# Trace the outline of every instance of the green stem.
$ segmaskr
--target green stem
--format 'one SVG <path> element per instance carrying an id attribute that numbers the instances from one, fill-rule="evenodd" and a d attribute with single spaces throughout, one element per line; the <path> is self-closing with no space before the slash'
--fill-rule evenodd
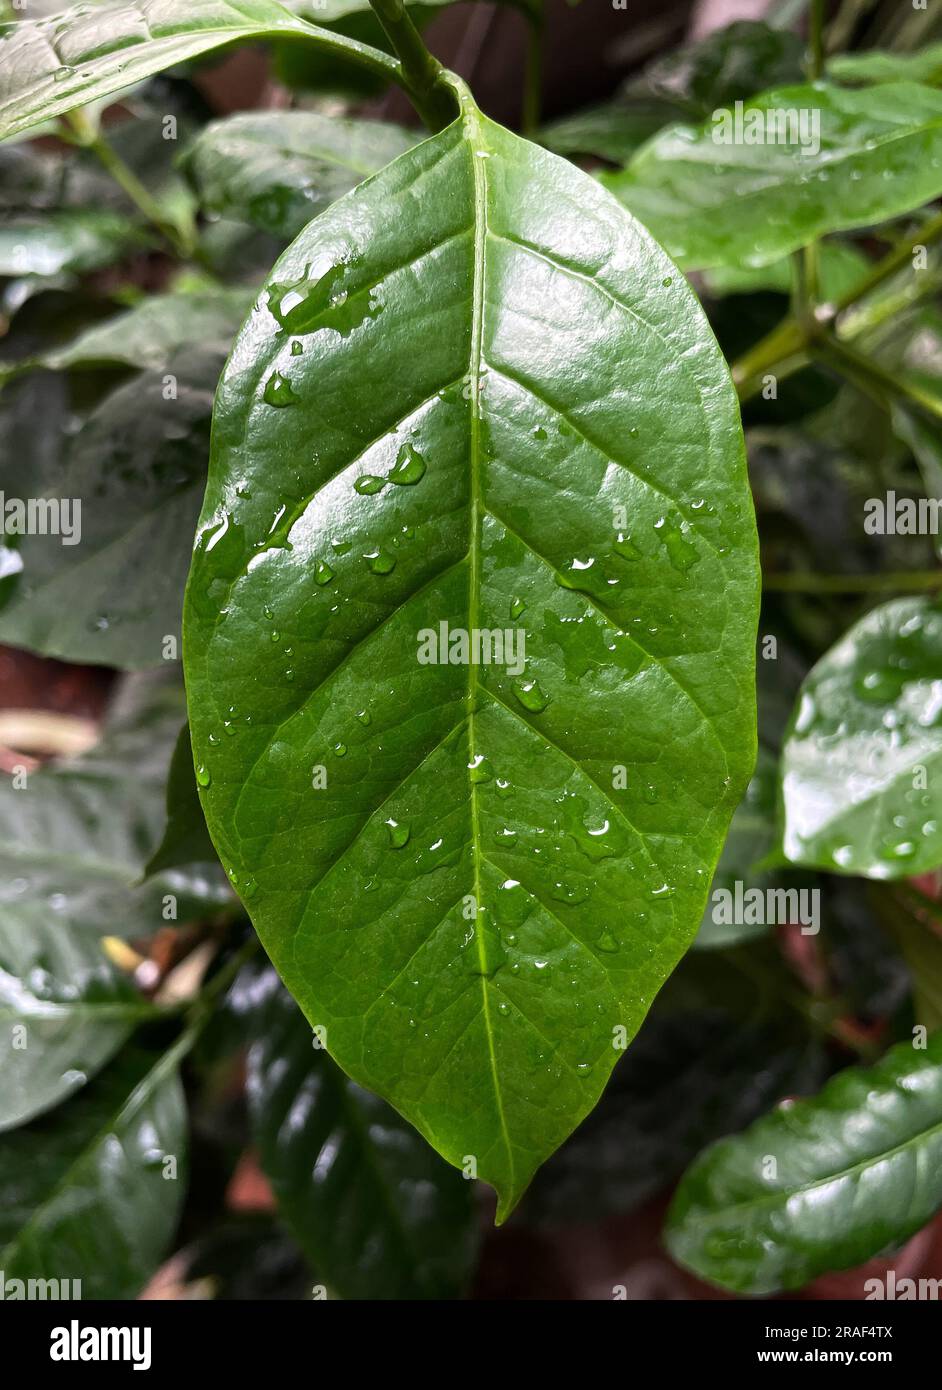
<path id="1" fill-rule="evenodd" d="M 908 238 L 904 238 L 859 281 L 834 302 L 820 307 L 816 312 L 800 319 L 793 315 L 788 317 L 732 365 L 733 378 L 743 402 L 761 390 L 762 377 L 775 369 L 786 359 L 805 352 L 814 340 L 826 334 L 839 315 L 870 293 L 910 260 L 917 246 L 927 246 L 942 238 L 942 212 L 937 212 L 925 222 Z"/>
<path id="2" fill-rule="evenodd" d="M 942 419 L 942 399 L 888 370 L 875 360 L 860 353 L 830 335 L 813 348 L 813 356 L 825 362 L 831 362 L 842 374 L 873 394 L 882 405 L 888 400 L 899 399 L 907 401 L 937 419 Z"/>
<path id="3" fill-rule="evenodd" d="M 166 218 L 160 204 L 108 142 L 103 134 L 93 128 L 81 110 L 76 110 L 65 115 L 62 119 L 70 131 L 70 138 L 93 154 L 142 214 L 169 243 L 175 254 L 186 258 L 192 251 L 192 242 L 176 224 Z"/>
<path id="4" fill-rule="evenodd" d="M 809 23 L 809 42 L 808 71 L 809 81 L 813 82 L 817 81 L 822 77 L 824 69 L 824 13 L 825 5 L 824 0 L 811 0 Z"/>
<path id="5" fill-rule="evenodd" d="M 429 51 L 405 8 L 404 0 L 370 0 L 370 4 L 400 61 L 402 80 L 418 112 L 433 133 L 451 123 L 456 114 L 453 96 L 444 78 L 445 69 Z"/>
<path id="6" fill-rule="evenodd" d="M 242 968 L 258 949 L 260 943 L 254 933 L 229 959 L 203 989 L 193 1002 L 187 1014 L 188 1027 L 198 1030 L 202 1027 L 220 995 L 225 992 Z"/>
<path id="7" fill-rule="evenodd" d="M 542 0 L 537 3 L 527 14 L 528 34 L 522 118 L 522 133 L 529 138 L 534 138 L 539 127 L 541 115 L 543 70 L 544 18 Z"/>
<path id="8" fill-rule="evenodd" d="M 936 570 L 854 575 L 803 573 L 766 573 L 763 577 L 763 588 L 768 592 L 848 595 L 893 592 L 919 592 L 942 587 L 942 568 Z"/>

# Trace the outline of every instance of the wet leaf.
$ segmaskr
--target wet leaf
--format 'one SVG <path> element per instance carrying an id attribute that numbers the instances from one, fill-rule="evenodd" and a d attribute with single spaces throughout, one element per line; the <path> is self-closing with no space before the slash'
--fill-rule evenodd
<path id="1" fill-rule="evenodd" d="M 593 1106 L 616 1059 L 616 1031 L 630 1037 L 696 930 L 720 845 L 754 759 L 753 649 L 756 595 L 755 544 L 735 399 L 714 342 L 686 282 L 644 233 L 588 176 L 487 121 L 466 101 L 462 119 L 335 203 L 288 249 L 236 345 L 217 398 L 211 472 L 187 594 L 185 659 L 193 743 L 209 830 L 269 952 L 312 1025 L 326 1027 L 328 1051 L 358 1083 L 387 1098 L 457 1167 L 470 1155 L 508 1213 L 539 1164 Z M 499 662 L 425 663 L 444 622 L 468 644 L 484 630 L 510 634 Z"/>

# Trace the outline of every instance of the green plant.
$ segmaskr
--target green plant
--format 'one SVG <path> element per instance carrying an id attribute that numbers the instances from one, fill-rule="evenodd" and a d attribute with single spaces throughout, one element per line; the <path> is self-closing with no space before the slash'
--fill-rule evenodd
<path id="1" fill-rule="evenodd" d="M 197 1115 L 247 1044 L 249 1123 L 283 1217 L 324 1285 L 345 1297 L 435 1297 L 464 1289 L 476 1249 L 471 1178 L 491 1184 L 502 1223 L 534 1180 L 521 1220 L 625 1208 L 685 1169 L 665 1233 L 678 1259 L 725 1288 L 762 1293 L 856 1264 L 910 1236 L 942 1206 L 936 1154 L 942 1111 L 939 918 L 927 874 L 942 862 L 942 621 L 931 506 L 942 474 L 938 244 L 942 228 L 942 102 L 933 52 L 829 55 L 820 4 L 812 4 L 808 47 L 789 31 L 742 23 L 654 64 L 603 106 L 539 127 L 541 5 L 520 5 L 531 33 L 520 137 L 482 114 L 466 84 L 434 59 L 402 1 L 104 0 L 0 27 L 0 132 L 10 192 L 0 243 L 7 325 L 0 403 L 6 533 L 0 555 L 0 640 L 46 655 L 136 673 L 95 748 L 0 784 L 0 854 L 12 885 L 0 907 L 0 1262 L 7 1278 L 82 1277 L 91 1296 L 133 1296 L 157 1264 L 178 1222 L 187 1162 L 183 1063 Z M 318 106 L 209 116 L 179 66 L 240 40 L 266 41 L 296 79 L 310 56 L 406 91 L 428 134 Z M 644 1108 L 663 1089 L 655 1152 L 636 1155 Z M 148 257 L 148 293 L 118 273 L 131 254 Z M 127 1174 L 113 1184 L 111 1137 L 117 1134 Z M 149 1213 L 130 1241 L 125 1202 Z M 765 568 L 762 619 L 754 493 Z"/>

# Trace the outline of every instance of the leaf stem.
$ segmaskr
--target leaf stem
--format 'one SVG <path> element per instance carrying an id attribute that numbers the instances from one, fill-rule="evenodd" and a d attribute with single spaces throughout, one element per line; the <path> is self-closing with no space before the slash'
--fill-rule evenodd
<path id="1" fill-rule="evenodd" d="M 431 131 L 435 133 L 454 120 L 456 113 L 453 95 L 444 79 L 445 71 L 441 64 L 429 51 L 405 8 L 404 0 L 370 0 L 370 4 L 399 59 L 402 82 L 416 109 Z"/>
<path id="2" fill-rule="evenodd" d="M 536 4 L 527 11 L 526 18 L 528 29 L 521 132 L 528 138 L 534 138 L 540 124 L 542 93 L 544 37 L 544 21 L 543 0 L 537 0 Z"/>
<path id="3" fill-rule="evenodd" d="M 924 390 L 916 384 L 896 375 L 875 360 L 854 350 L 848 345 L 829 335 L 813 348 L 812 355 L 825 362 L 830 362 L 846 376 L 871 393 L 882 403 L 895 398 L 905 400 L 938 419 L 942 419 L 942 399 Z"/>
<path id="4" fill-rule="evenodd" d="M 821 574 L 815 573 L 766 573 L 763 578 L 763 588 L 769 592 L 824 594 L 865 594 L 891 592 L 918 592 L 942 587 L 942 568 L 930 571 L 908 571 L 858 575 Z"/>
<path id="5" fill-rule="evenodd" d="M 825 7 L 824 0 L 811 0 L 809 23 L 809 43 L 808 70 L 809 82 L 817 82 L 822 77 L 824 69 L 824 11 Z"/>
<path id="6" fill-rule="evenodd" d="M 62 119 L 70 132 L 69 138 L 92 153 L 143 215 L 170 245 L 175 254 L 186 259 L 192 252 L 194 238 L 166 217 L 158 201 L 117 153 L 102 133 L 94 128 L 82 110 L 79 109 L 65 114 Z"/>
<path id="7" fill-rule="evenodd" d="M 790 315 L 741 357 L 732 367 L 733 379 L 742 402 L 748 399 L 761 389 L 763 376 L 770 373 L 786 359 L 805 352 L 815 340 L 824 336 L 835 323 L 839 315 L 870 293 L 910 260 L 916 247 L 928 246 L 942 237 L 942 210 L 925 221 L 908 237 L 902 238 L 891 251 L 874 265 L 871 271 L 835 301 L 801 317 Z"/>

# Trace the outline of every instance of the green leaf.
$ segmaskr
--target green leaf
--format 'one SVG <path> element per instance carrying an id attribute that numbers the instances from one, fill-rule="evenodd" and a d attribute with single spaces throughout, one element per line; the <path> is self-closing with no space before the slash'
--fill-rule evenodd
<path id="1" fill-rule="evenodd" d="M 171 760 L 166 793 L 167 822 L 162 840 L 146 865 L 146 875 L 150 876 L 165 869 L 191 864 L 216 861 L 216 854 L 207 829 L 198 793 L 192 753 L 189 725 L 185 724 L 180 732 Z"/>
<path id="2" fill-rule="evenodd" d="M 203 868 L 186 873 L 166 873 L 137 888 L 146 857 L 160 835 L 167 764 L 182 714 L 182 693 L 178 686 L 133 679 L 123 691 L 110 714 L 101 742 L 78 758 L 0 781 L 0 1129 L 14 1126 L 52 1107 L 81 1086 L 116 1052 L 134 1025 L 152 1010 L 104 954 L 100 941 L 103 936 L 149 936 L 172 920 L 183 921 L 231 898 L 221 872 Z"/>
<path id="3" fill-rule="evenodd" d="M 539 130 L 539 139 L 547 148 L 561 155 L 589 155 L 617 164 L 627 163 L 641 146 L 667 124 L 683 118 L 686 112 L 675 104 L 625 93 L 608 102 L 595 105 L 547 124 Z"/>
<path id="4" fill-rule="evenodd" d="M 104 322 L 93 325 L 64 346 L 48 352 L 31 364 L 59 370 L 71 368 L 119 365 L 162 371 L 177 348 L 196 342 L 223 352 L 234 335 L 254 296 L 247 289 L 208 288 L 174 291 L 149 297 Z"/>
<path id="5" fill-rule="evenodd" d="M 709 294 L 717 297 L 761 291 L 775 291 L 782 294 L 791 294 L 794 282 L 794 266 L 792 260 L 787 257 L 762 266 L 734 264 L 717 267 L 703 273 L 704 285 Z M 851 291 L 867 272 L 870 265 L 868 258 L 854 246 L 838 241 L 824 241 L 819 248 L 819 277 L 820 297 L 824 302 L 839 299 Z"/>
<path id="6" fill-rule="evenodd" d="M 52 1119 L 41 1120 L 5 1138 L 0 1148 L 0 1262 L 9 1299 L 11 1281 L 44 1279 L 80 1281 L 80 1294 L 73 1289 L 71 1296 L 86 1299 L 134 1299 L 156 1267 L 174 1235 L 185 1186 L 186 1145 L 185 1106 L 174 1051 L 157 1059 L 145 1054 L 127 1054 Z M 176 1173 L 170 1178 L 165 1158 L 176 1159 Z"/>
<path id="7" fill-rule="evenodd" d="M 57 505 L 61 534 L 17 535 L 20 570 L 6 604 L 0 610 L 0 641 L 76 662 L 97 662 L 128 669 L 158 666 L 177 655 L 180 627 L 182 599 L 194 527 L 205 479 L 214 386 L 222 363 L 222 353 L 209 345 L 186 352 L 118 387 L 102 401 L 61 451 L 56 474 L 41 495 Z"/>
<path id="8" fill-rule="evenodd" d="M 413 145 L 416 136 L 401 127 L 387 123 L 324 116 L 314 112 L 276 111 L 242 113 L 208 124 L 184 155 L 184 165 L 206 210 L 228 217 L 242 218 L 275 235 L 291 239 L 319 212 L 370 174 L 374 174 Z"/>
<path id="9" fill-rule="evenodd" d="M 703 119 L 719 106 L 753 95 L 759 90 L 801 80 L 803 45 L 797 35 L 756 22 L 740 21 L 657 58 L 642 73 L 627 80 L 612 99 L 548 124 L 540 133 L 540 140 L 556 153 L 593 155 L 619 164 L 627 162 L 647 139 L 672 121 Z"/>
<path id="10" fill-rule="evenodd" d="M 328 1050 L 354 1080 L 388 1099 L 454 1165 L 472 1154 L 507 1215 L 537 1167 L 593 1106 L 616 1059 L 613 1028 L 631 1035 L 695 932 L 722 839 L 754 761 L 755 540 L 735 398 L 714 341 L 687 283 L 646 235 L 591 178 L 488 121 L 466 100 L 463 118 L 333 204 L 286 252 L 237 343 L 217 396 L 210 477 L 188 589 L 184 649 L 192 735 L 209 829 L 269 953 L 312 1025 L 326 1026 Z M 516 645 L 499 665 L 420 664 L 441 622 L 467 634 L 507 629 Z"/>
<path id="11" fill-rule="evenodd" d="M 16 886 L 12 887 L 14 909 L 0 917 L 0 1131 L 13 1128 L 55 1106 L 80 1087 L 117 1052 L 135 1025 L 153 1011 L 107 960 L 97 939 L 89 932 L 72 932 L 56 919 L 55 907 L 33 923 L 29 936 L 23 935 L 23 913 L 16 910 Z M 11 897 L 8 887 L 2 896 Z"/>
<path id="12" fill-rule="evenodd" d="M 769 924 L 724 921 L 723 898 L 716 899 L 716 893 L 735 895 L 737 881 L 750 888 L 764 890 L 774 882 L 771 875 L 756 871 L 756 865 L 772 850 L 775 840 L 775 814 L 777 783 L 777 764 L 772 754 L 760 746 L 757 767 L 743 800 L 736 809 L 711 888 L 695 944 L 699 947 L 719 947 L 765 935 Z"/>
<path id="13" fill-rule="evenodd" d="M 939 421 L 930 419 L 900 403 L 894 403 L 892 409 L 893 428 L 898 438 L 902 439 L 910 448 L 918 466 L 928 498 L 934 499 L 942 505 L 942 428 Z M 937 518 L 934 542 L 937 553 L 942 557 L 942 532 Z"/>
<path id="14" fill-rule="evenodd" d="M 612 1214 L 631 1211 L 671 1184 L 707 1144 L 751 1122 L 784 1096 L 816 1089 L 826 1076 L 822 1047 L 799 1029 L 795 1017 L 785 1017 L 748 989 L 727 959 L 709 958 L 717 963 L 703 981 L 713 989 L 697 989 L 694 1001 L 678 1008 L 673 985 L 690 967 L 686 961 L 656 1001 L 635 1042 L 618 1065 L 595 1112 L 539 1172 L 520 1210 L 523 1219 L 550 1226 L 600 1220 Z M 722 998 L 721 971 L 739 992 L 734 1005 Z"/>
<path id="15" fill-rule="evenodd" d="M 791 862 L 878 879 L 910 876 L 931 870 L 942 862 L 942 808 L 937 791 L 942 760 L 942 704 L 939 675 L 942 664 L 942 609 L 931 599 L 916 596 L 886 603 L 868 613 L 817 663 L 805 681 L 783 749 L 781 772 L 784 853 Z"/>
<path id="16" fill-rule="evenodd" d="M 78 273 L 90 271 L 111 263 L 147 244 L 147 238 L 134 223 L 121 215 L 91 210 L 60 209 L 37 216 L 21 215 L 8 219 L 0 229 L 0 276 L 32 275 L 50 277 L 66 272 Z"/>
<path id="17" fill-rule="evenodd" d="M 271 1181 L 281 1214 L 311 1261 L 316 1276 L 344 1299 L 420 1299 L 457 1297 L 470 1276 L 476 1244 L 476 1220 L 471 1184 L 437 1157 L 407 1123 L 385 1103 L 348 1079 L 317 1044 L 295 1003 L 275 979 L 275 991 L 269 987 L 268 1020 L 262 1039 L 253 1046 L 248 1058 L 247 1093 L 262 1165 Z"/>
<path id="18" fill-rule="evenodd" d="M 731 110 L 724 113 L 729 126 L 712 120 L 699 127 L 677 126 L 656 135 L 623 171 L 602 176 L 603 181 L 685 268 L 743 264 L 760 267 L 827 234 L 879 223 L 911 211 L 942 193 L 942 93 L 911 83 L 897 83 L 870 90 L 852 90 L 821 84 L 773 90 L 745 104 L 742 114 L 742 135 L 755 126 L 762 137 L 788 133 L 792 143 L 724 143 L 723 135 L 737 136 Z M 813 131 L 819 121 L 819 143 Z"/>
<path id="19" fill-rule="evenodd" d="M 942 43 L 926 44 L 914 53 L 898 53 L 875 50 L 837 55 L 829 60 L 827 66 L 828 75 L 838 81 L 854 84 L 893 83 L 903 80 L 938 85 L 942 80 Z"/>
<path id="20" fill-rule="evenodd" d="M 738 1136 L 720 1141 L 695 1161 L 682 1180 L 669 1214 L 664 1238 L 673 1257 L 708 1281 L 735 1292 L 758 1294 L 799 1287 L 826 1271 L 853 1267 L 898 1246 L 925 1225 L 942 1205 L 942 1033 L 935 1033 L 924 1051 L 901 1043 L 870 1069 L 851 1068 L 832 1078 L 817 1097 L 781 1106 Z"/>
<path id="21" fill-rule="evenodd" d="M 116 94 L 160 71 L 237 41 L 296 36 L 331 47 L 338 56 L 348 56 L 353 46 L 296 16 L 273 0 L 201 0 L 198 8 L 187 0 L 112 0 L 92 7 L 77 6 L 55 16 L 0 25 L 0 139 L 4 139 L 82 105 Z"/>

